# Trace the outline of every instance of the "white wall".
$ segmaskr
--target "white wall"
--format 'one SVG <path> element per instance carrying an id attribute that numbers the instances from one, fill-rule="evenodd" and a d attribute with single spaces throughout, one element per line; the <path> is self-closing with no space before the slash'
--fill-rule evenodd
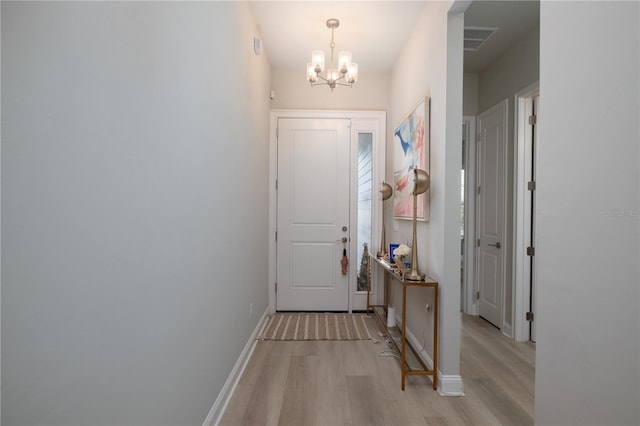
<path id="1" fill-rule="evenodd" d="M 463 116 L 474 116 L 478 115 L 478 94 L 479 74 L 475 73 L 464 73 L 463 78 Z"/>
<path id="2" fill-rule="evenodd" d="M 352 88 L 346 87 L 337 87 L 333 91 L 327 86 L 311 86 L 306 79 L 306 74 L 304 66 L 299 70 L 273 70 L 272 77 L 272 87 L 276 94 L 276 97 L 271 108 L 278 109 L 325 109 L 348 110 L 388 110 L 389 106 L 390 84 L 390 75 L 383 73 L 361 73 L 357 82 Z"/>
<path id="3" fill-rule="evenodd" d="M 240 2 L 152 3 L 2 2 L 2 423 L 7 424 L 182 424 L 202 424 L 267 304 L 268 124 L 270 70 L 266 56 L 254 57 L 252 43 L 256 30 L 247 4 Z M 249 303 L 255 303 L 255 318 L 249 319 Z M 251 70 L 251 80 L 239 70 Z"/>
<path id="4" fill-rule="evenodd" d="M 418 224 L 419 268 L 440 282 L 440 301 L 440 371 L 445 375 L 455 376 L 459 374 L 459 349 L 460 329 L 459 306 L 460 297 L 459 182 L 461 162 L 462 82 L 462 36 L 463 20 L 461 15 L 448 24 L 448 12 L 453 2 L 428 2 L 412 34 L 394 67 L 391 79 L 391 103 L 389 117 L 387 156 L 387 181 L 392 182 L 394 167 L 392 136 L 396 126 L 425 95 L 431 97 L 431 169 L 430 222 Z M 434 304 L 430 291 L 416 289 L 410 289 L 407 325 L 416 336 L 431 336 L 432 313 L 425 312 L 424 307 L 426 303 Z M 398 220 L 398 231 L 394 232 L 392 203 L 386 203 L 387 242 L 411 242 L 412 232 L 412 221 Z M 393 296 L 394 304 L 399 311 L 401 305 L 401 295 L 397 292 Z M 449 43 L 457 43 L 452 49 L 457 55 L 446 55 Z M 432 355 L 433 349 L 427 341 L 427 352 Z"/>
<path id="5" fill-rule="evenodd" d="M 640 217 L 639 130 L 640 102 L 640 6 L 638 2 L 587 2 L 541 2 L 540 115 L 540 143 L 538 157 L 538 241 L 537 245 L 539 318 L 536 354 L 536 424 L 545 425 L 640 425 L 640 342 L 639 247 Z"/>
<path id="6" fill-rule="evenodd" d="M 536 27 L 515 43 L 512 47 L 489 64 L 479 73 L 478 92 L 478 108 L 481 113 L 507 98 L 511 101 L 514 94 L 533 83 L 539 80 L 539 70 L 540 28 Z"/>

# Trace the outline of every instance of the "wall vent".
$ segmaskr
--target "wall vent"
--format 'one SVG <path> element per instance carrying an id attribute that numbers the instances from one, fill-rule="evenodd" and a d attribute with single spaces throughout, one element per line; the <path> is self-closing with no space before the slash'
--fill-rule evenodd
<path id="1" fill-rule="evenodd" d="M 467 27 L 466 27 L 464 29 L 464 51 L 476 51 L 499 29 L 497 28 Z"/>

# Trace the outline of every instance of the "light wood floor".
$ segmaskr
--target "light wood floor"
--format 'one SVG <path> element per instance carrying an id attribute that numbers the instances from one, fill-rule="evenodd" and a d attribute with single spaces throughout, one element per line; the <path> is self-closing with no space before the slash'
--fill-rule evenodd
<path id="1" fill-rule="evenodd" d="M 461 369 L 466 397 L 442 397 L 432 389 L 430 379 L 423 377 L 408 377 L 405 391 L 400 391 L 400 368 L 397 358 L 378 356 L 386 347 L 384 342 L 360 341 L 337 342 L 333 341 L 290 342 L 259 341 L 221 421 L 222 425 L 504 425 L 533 425 L 533 418 L 535 345 L 528 343 L 516 343 L 501 335 L 498 330 L 478 317 L 462 316 Z M 371 317 L 368 325 L 373 335 L 377 336 L 378 324 Z"/>

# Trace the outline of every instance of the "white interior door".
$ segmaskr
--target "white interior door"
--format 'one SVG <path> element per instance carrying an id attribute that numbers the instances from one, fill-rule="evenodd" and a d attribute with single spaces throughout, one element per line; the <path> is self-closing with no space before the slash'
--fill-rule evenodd
<path id="1" fill-rule="evenodd" d="M 281 311 L 347 311 L 349 304 L 349 273 L 343 275 L 340 263 L 344 248 L 349 254 L 350 228 L 350 138 L 349 119 L 326 119 L 280 118 L 278 122 L 277 157 L 278 181 L 276 263 L 276 310 Z M 342 240 L 346 238 L 346 245 Z"/>
<path id="2" fill-rule="evenodd" d="M 505 198 L 507 119 L 508 101 L 506 100 L 482 113 L 478 117 L 478 138 L 477 142 L 478 156 L 477 174 L 478 172 L 477 216 L 478 296 L 479 315 L 498 327 L 502 327 L 502 318 L 505 254 Z"/>

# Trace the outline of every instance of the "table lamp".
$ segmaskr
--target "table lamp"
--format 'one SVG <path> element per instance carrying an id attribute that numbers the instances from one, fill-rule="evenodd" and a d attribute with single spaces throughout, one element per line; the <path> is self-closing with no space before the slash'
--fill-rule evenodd
<path id="1" fill-rule="evenodd" d="M 377 258 L 383 258 L 387 255 L 386 251 L 385 230 L 385 215 L 384 202 L 391 197 L 393 193 L 393 189 L 388 183 L 382 182 L 380 191 L 382 195 L 382 221 L 381 242 L 381 246 L 380 250 L 377 254 Z"/>
<path id="2" fill-rule="evenodd" d="M 417 239 L 417 196 L 427 191 L 430 186 L 430 178 L 428 173 L 423 170 L 415 168 L 413 169 L 414 175 L 414 186 L 411 194 L 413 195 L 413 234 L 411 262 L 411 269 L 409 273 L 404 274 L 404 279 L 410 281 L 421 281 L 425 279 L 425 274 L 420 272 L 418 266 Z"/>

